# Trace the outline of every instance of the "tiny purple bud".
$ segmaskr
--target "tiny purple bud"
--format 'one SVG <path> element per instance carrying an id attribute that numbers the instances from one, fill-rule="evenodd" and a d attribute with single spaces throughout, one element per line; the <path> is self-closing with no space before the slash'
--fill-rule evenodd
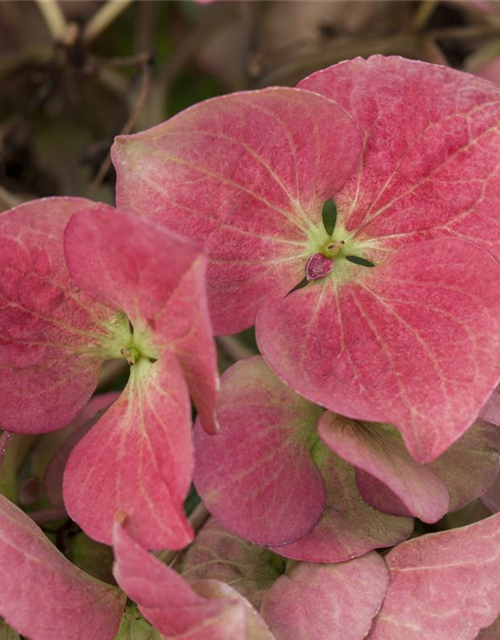
<path id="1" fill-rule="evenodd" d="M 333 262 L 320 253 L 316 253 L 309 258 L 306 264 L 305 271 L 306 269 L 306 278 L 308 281 L 320 279 L 330 273 L 333 267 Z"/>

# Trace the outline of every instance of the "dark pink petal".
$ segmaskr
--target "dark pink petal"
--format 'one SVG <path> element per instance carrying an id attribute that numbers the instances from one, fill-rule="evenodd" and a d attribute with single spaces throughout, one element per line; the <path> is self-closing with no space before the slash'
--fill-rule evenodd
<path id="1" fill-rule="evenodd" d="M 385 556 L 390 574 L 389 588 L 380 613 L 369 636 L 370 640 L 436 640 L 473 640 L 481 629 L 490 626 L 500 613 L 500 591 L 498 587 L 498 576 L 500 572 L 500 514 L 466 527 L 420 537 L 401 544 Z"/>
<path id="2" fill-rule="evenodd" d="M 131 368 L 131 378 L 121 396 L 71 452 L 64 476 L 63 493 L 68 513 L 88 535 L 98 541 L 108 544 L 112 542 L 113 523 L 117 512 L 124 511 L 130 513 L 130 532 L 145 546 L 151 548 L 181 548 L 191 541 L 192 533 L 183 511 L 183 502 L 189 489 L 192 471 L 192 454 L 190 405 L 186 386 L 175 356 L 166 353 L 154 364 L 143 358 Z"/>
<path id="3" fill-rule="evenodd" d="M 240 536 L 260 544 L 282 544 L 296 539 L 308 533 L 320 518 L 325 504 L 325 488 L 321 475 L 311 457 L 310 449 L 316 438 L 316 423 L 322 410 L 298 396 L 274 375 L 261 357 L 257 356 L 234 364 L 223 377 L 218 417 L 222 431 L 216 436 L 205 435 L 198 425 L 195 430 L 195 443 L 196 459 L 194 481 L 198 492 L 213 515 L 226 528 Z"/>
<path id="4" fill-rule="evenodd" d="M 373 552 L 360 558 L 340 564 L 319 564 L 297 563 L 268 590 L 264 598 L 261 613 L 278 640 L 363 640 L 371 628 L 373 618 L 378 612 L 384 598 L 389 580 L 388 571 L 383 559 L 377 553 Z"/>
<path id="5" fill-rule="evenodd" d="M 112 151 L 117 173 L 117 205 L 155 219 L 181 234 L 202 241 L 210 257 L 208 276 L 209 301 L 216 334 L 234 333 L 252 325 L 259 307 L 271 295 L 283 296 L 303 279 L 310 238 L 320 223 L 323 203 L 341 187 L 357 162 L 361 147 L 361 140 L 348 115 L 331 102 L 306 92 L 287 88 L 273 88 L 260 91 L 234 94 L 199 104 L 161 125 L 142 133 L 118 138 Z"/>
<path id="6" fill-rule="evenodd" d="M 349 417 L 393 424 L 398 427 L 412 456 L 419 462 L 431 462 L 466 431 L 495 387 L 500 373 L 500 271 L 496 262 L 473 244 L 445 238 L 405 247 L 373 269 L 351 264 L 348 269 L 358 269 L 355 279 L 337 288 L 333 279 L 317 281 L 283 299 L 268 300 L 257 317 L 257 336 L 261 351 L 274 370 L 299 393 L 311 400 Z"/>
<path id="7" fill-rule="evenodd" d="M 62 487 L 64 471 L 69 457 L 72 450 L 76 445 L 95 424 L 114 401 L 119 397 L 119 393 L 115 392 L 110 392 L 94 396 L 86 406 L 77 416 L 71 425 L 65 430 L 66 439 L 61 442 L 60 446 L 46 467 L 43 476 L 43 487 L 46 495 L 52 505 L 63 505 Z"/>
<path id="8" fill-rule="evenodd" d="M 290 544 L 274 547 L 275 552 L 286 557 L 309 562 L 342 562 L 365 554 L 373 549 L 393 546 L 409 537 L 413 529 L 413 520 L 409 518 L 395 517 L 378 511 L 364 501 L 357 487 L 354 469 L 327 449 L 325 445 L 318 445 L 316 452 L 315 459 L 321 470 L 327 487 L 327 503 L 320 521 L 308 535 Z"/>
<path id="9" fill-rule="evenodd" d="M 172 569 L 161 563 L 130 537 L 121 523 L 116 524 L 114 538 L 115 561 L 114 574 L 118 583 L 131 599 L 137 603 L 142 614 L 164 637 L 194 640 L 245 640 L 245 611 L 240 601 L 233 598 L 212 600 L 198 595 L 188 583 Z"/>
<path id="10" fill-rule="evenodd" d="M 70 563 L 48 540 L 30 518 L 2 496 L 0 496 L 0 609 L 0 615 L 15 629 L 32 640 L 112 640 L 117 632 L 125 600 L 124 595 L 117 589 L 90 577 Z"/>
<path id="11" fill-rule="evenodd" d="M 27 203 L 0 215 L 0 274 L 0 402 L 1 408 L 0 427 L 10 431 L 33 433 L 52 431 L 67 425 L 87 402 L 95 388 L 101 363 L 106 357 L 105 343 L 111 336 L 108 325 L 113 312 L 94 301 L 77 289 L 67 272 L 63 250 L 63 233 L 70 216 L 81 208 L 92 209 L 105 207 L 80 198 L 48 198 Z"/>
<path id="12" fill-rule="evenodd" d="M 165 349 L 176 354 L 207 431 L 214 432 L 216 428 L 214 419 L 217 391 L 216 355 L 208 313 L 204 283 L 206 260 L 195 245 L 145 219 L 104 207 L 82 212 L 72 217 L 65 234 L 65 248 L 69 270 L 75 281 L 85 292 L 116 310 L 124 311 L 134 327 L 134 334 L 141 338 L 145 356 L 159 358 Z M 92 250 L 89 258 L 89 246 Z"/>

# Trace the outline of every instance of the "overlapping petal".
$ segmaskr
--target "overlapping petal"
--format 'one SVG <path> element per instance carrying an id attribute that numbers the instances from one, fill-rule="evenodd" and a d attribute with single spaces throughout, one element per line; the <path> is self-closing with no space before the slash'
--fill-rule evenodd
<path id="1" fill-rule="evenodd" d="M 371 627 L 372 619 L 378 612 L 385 594 L 389 579 L 387 568 L 382 558 L 375 551 L 352 561 L 335 564 L 320 564 L 288 561 L 262 547 L 248 543 L 234 536 L 211 520 L 202 529 L 193 545 L 183 555 L 179 564 L 183 576 L 198 585 L 220 580 L 232 586 L 253 603 L 269 626 L 277 640 L 318 640 L 339 638 L 353 640 L 360 640 L 365 637 Z"/>
<path id="2" fill-rule="evenodd" d="M 196 246 L 156 225 L 129 214 L 102 207 L 74 215 L 65 231 L 65 250 L 69 270 L 76 283 L 89 295 L 114 309 L 125 313 L 133 325 L 134 333 L 140 335 L 144 344 L 149 340 L 153 343 L 144 345 L 146 354 L 158 358 L 166 351 L 172 351 L 178 359 L 184 376 L 201 413 L 205 428 L 212 432 L 216 430 L 214 419 L 217 389 L 216 358 L 211 326 L 209 321 L 204 287 L 205 259 Z M 89 269 L 88 247 L 92 247 L 92 265 Z"/>
<path id="3" fill-rule="evenodd" d="M 65 497 L 70 515 L 97 540 L 111 543 L 115 511 L 127 509 L 134 533 L 147 546 L 180 548 L 192 538 L 182 509 L 192 474 L 190 391 L 206 430 L 216 431 L 215 413 L 218 383 L 215 352 L 204 286 L 206 259 L 195 245 L 149 222 L 106 206 L 75 198 L 54 198 L 32 202 L 0 215 L 0 235 L 5 249 L 0 257 L 3 278 L 0 287 L 0 377 L 1 427 L 28 433 L 51 431 L 67 425 L 87 402 L 94 389 L 101 364 L 109 358 L 124 357 L 131 365 L 131 379 L 120 401 L 73 451 L 65 481 Z"/>
<path id="4" fill-rule="evenodd" d="M 227 585 L 217 581 L 203 580 L 192 587 L 172 569 L 161 563 L 152 556 L 131 537 L 122 523 L 118 522 L 115 529 L 114 546 L 116 559 L 114 573 L 118 583 L 137 604 L 144 617 L 166 638 L 197 640 L 233 640 L 237 638 L 243 640 L 273 640 L 271 635 L 257 613 L 245 599 Z"/>
<path id="5" fill-rule="evenodd" d="M 316 424 L 322 409 L 303 399 L 280 382 L 267 366 L 261 357 L 257 356 L 235 364 L 224 376 L 218 418 L 223 429 L 216 437 L 205 435 L 198 427 L 195 433 L 196 462 L 194 479 L 197 490 L 207 507 L 221 524 L 236 534 L 260 544 L 271 545 L 282 544 L 306 535 L 318 521 L 325 507 L 326 493 L 321 475 L 312 459 L 310 449 L 316 438 Z"/>
<path id="6" fill-rule="evenodd" d="M 126 597 L 115 588 L 90 577 L 70 563 L 49 541 L 33 521 L 4 497 L 0 495 L 0 562 L 2 569 L 0 573 L 0 613 L 13 628 L 34 640 L 112 640 L 117 632 Z"/>
<path id="7" fill-rule="evenodd" d="M 165 352 L 155 364 L 144 360 L 132 367 L 130 381 L 120 397 L 72 451 L 64 474 L 63 495 L 68 514 L 94 539 L 108 544 L 112 542 L 115 513 L 125 510 L 130 514 L 130 530 L 140 543 L 149 548 L 181 548 L 192 540 L 192 533 L 184 514 L 183 503 L 190 486 L 192 471 L 192 444 L 189 400 L 186 385 L 175 356 Z"/>
<path id="8" fill-rule="evenodd" d="M 303 396 L 339 413 L 355 418 L 392 423 L 401 430 L 410 453 L 419 462 L 432 462 L 467 430 L 500 379 L 500 291 L 494 284 L 500 276 L 500 224 L 497 218 L 500 188 L 499 122 L 500 90 L 487 82 L 453 70 L 403 59 L 376 57 L 345 62 L 303 80 L 296 90 L 269 90 L 216 99 L 197 106 L 154 129 L 118 140 L 113 155 L 118 173 L 118 202 L 202 241 L 210 257 L 208 295 L 217 332 L 233 332 L 248 326 L 258 313 L 257 334 L 260 348 L 274 370 Z M 307 259 L 324 253 L 328 235 L 321 224 L 321 205 L 332 197 L 338 206 L 335 241 L 344 241 L 352 254 L 375 263 L 372 269 L 346 261 L 344 253 L 325 276 L 285 299 L 287 292 L 304 277 Z M 311 97 L 304 89 L 331 99 L 329 107 Z"/>
<path id="9" fill-rule="evenodd" d="M 454 239 L 443 239 L 407 246 L 373 269 L 351 264 L 349 268 L 363 271 L 355 282 L 337 286 L 334 279 L 315 282 L 285 298 L 270 300 L 261 310 L 257 319 L 257 337 L 263 355 L 280 376 L 298 392 L 332 410 L 353 418 L 394 424 L 400 429 L 411 454 L 418 462 L 430 462 L 441 454 L 467 430 L 494 389 L 499 372 L 500 322 L 499 269 L 493 257 L 473 244 Z"/>
<path id="10" fill-rule="evenodd" d="M 322 517 L 309 534 L 291 543 L 273 547 L 274 551 L 287 558 L 311 562 L 341 562 L 361 556 L 374 549 L 391 547 L 407 539 L 413 531 L 413 522 L 411 518 L 389 515 L 373 507 L 364 500 L 359 491 L 354 469 L 340 458 L 332 453 L 323 445 L 319 445 L 316 451 L 315 460 L 321 470 L 327 489 L 327 501 Z M 383 511 L 388 511 L 386 498 Z"/>
<path id="11" fill-rule="evenodd" d="M 483 628 L 490 626 L 496 619 L 500 611 L 500 593 L 498 589 L 498 578 L 500 570 L 500 514 L 464 528 L 422 536 L 401 544 L 385 557 L 390 573 L 390 583 L 381 611 L 368 638 L 372 640 L 395 640 L 406 639 L 433 640 L 437 638 L 441 640 L 473 640 Z"/>
<path id="12" fill-rule="evenodd" d="M 92 210 L 99 206 L 89 201 L 78 198 L 49 198 L 23 204 L 0 215 L 0 238 L 2 246 L 0 257 L 0 401 L 1 408 L 0 428 L 23 433 L 38 433 L 50 431 L 66 426 L 88 401 L 96 386 L 98 373 L 103 359 L 103 343 L 111 337 L 107 325 L 114 312 L 90 298 L 76 287 L 67 271 L 63 249 L 63 233 L 71 215 L 82 208 Z"/>
<path id="13" fill-rule="evenodd" d="M 286 88 L 270 88 L 262 91 L 239 93 L 199 104 L 164 124 L 142 133 L 117 138 L 113 151 L 113 158 L 117 171 L 117 205 L 155 219 L 184 235 L 202 241 L 211 258 L 208 273 L 209 300 L 215 331 L 219 334 L 236 332 L 253 324 L 259 307 L 269 295 L 284 295 L 304 277 L 303 267 L 307 258 L 307 233 L 320 223 L 323 202 L 339 189 L 357 162 L 361 148 L 361 139 L 349 116 L 330 101 L 303 91 Z"/>
<path id="14" fill-rule="evenodd" d="M 321 436 L 328 446 L 345 460 L 355 466 L 358 489 L 365 500 L 381 511 L 397 515 L 411 515 L 427 522 L 436 522 L 449 511 L 455 511 L 483 494 L 493 483 L 498 474 L 500 462 L 500 432 L 498 428 L 479 421 L 458 441 L 434 462 L 427 465 L 418 465 L 408 453 L 398 431 L 387 425 L 361 423 L 327 412 L 320 418 L 318 429 Z"/>
<path id="15" fill-rule="evenodd" d="M 195 429 L 196 464 L 194 478 L 197 490 L 216 519 L 230 531 L 255 542 L 273 547 L 285 556 L 310 561 L 342 561 L 380 546 L 389 546 L 407 537 L 411 532 L 411 520 L 381 514 L 362 501 L 355 484 L 354 471 L 345 469 L 345 465 L 321 442 L 316 430 L 317 422 L 323 410 L 297 395 L 274 375 L 262 358 L 257 356 L 238 363 L 224 374 L 218 416 L 222 429 L 216 437 L 205 435 L 199 426 Z"/>
<path id="16" fill-rule="evenodd" d="M 280 577 L 265 594 L 261 610 L 261 614 L 268 624 L 278 640 L 317 640 L 321 639 L 338 640 L 362 640 L 370 630 L 374 616 L 378 613 L 385 595 L 389 579 L 387 568 L 381 556 L 373 552 L 360 558 L 339 564 L 320 564 L 298 563 L 291 567 L 284 576 Z"/>

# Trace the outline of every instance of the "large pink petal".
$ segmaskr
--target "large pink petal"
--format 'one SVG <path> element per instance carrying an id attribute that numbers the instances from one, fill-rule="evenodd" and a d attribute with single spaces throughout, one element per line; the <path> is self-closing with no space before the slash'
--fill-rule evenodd
<path id="1" fill-rule="evenodd" d="M 303 278 L 309 234 L 320 223 L 323 203 L 339 189 L 353 169 L 360 154 L 361 140 L 348 115 L 331 102 L 306 92 L 287 88 L 272 88 L 261 91 L 233 94 L 197 105 L 159 126 L 142 133 L 117 138 L 113 151 L 113 158 L 117 171 L 117 206 L 130 209 L 157 220 L 184 235 L 202 241 L 211 258 L 208 274 L 209 301 L 216 334 L 233 333 L 253 325 L 258 307 L 271 295 L 284 295 Z"/>
<path id="2" fill-rule="evenodd" d="M 194 480 L 197 490 L 214 517 L 226 528 L 240 536 L 261 544 L 280 544 L 291 541 L 308 533 L 320 518 L 325 504 L 325 489 L 321 475 L 311 458 L 310 447 L 315 437 L 316 423 L 322 410 L 298 396 L 274 375 L 261 357 L 257 356 L 235 364 L 224 376 L 218 418 L 222 431 L 215 436 L 205 435 L 198 426 L 195 430 L 196 462 Z"/>
<path id="3" fill-rule="evenodd" d="M 398 427 L 412 456 L 419 462 L 428 462 L 436 458 L 466 431 L 495 387 L 500 373 L 500 271 L 494 259 L 471 243 L 445 238 L 406 247 L 375 268 L 350 265 L 359 271 L 353 281 L 337 287 L 334 279 L 315 282 L 283 299 L 268 301 L 257 317 L 257 338 L 263 354 L 274 370 L 299 393 L 311 400 L 349 417 L 393 424 Z"/>
<path id="4" fill-rule="evenodd" d="M 384 598 L 389 580 L 388 571 L 383 559 L 377 553 L 373 552 L 362 557 L 341 564 L 319 564 L 297 563 L 266 592 L 262 606 L 261 613 L 278 640 L 363 640 L 371 628 L 373 618 L 378 612 Z"/>
<path id="5" fill-rule="evenodd" d="M 161 563 L 136 542 L 124 528 L 122 523 L 115 526 L 114 544 L 115 556 L 114 575 L 121 588 L 137 603 L 142 614 L 166 639 L 172 637 L 193 640 L 246 640 L 245 626 L 245 610 L 240 601 L 234 598 L 212 600 L 198 595 L 188 583 L 172 569 Z"/>
<path id="6" fill-rule="evenodd" d="M 204 283 L 206 260 L 195 245 L 151 222 L 129 214 L 102 207 L 102 209 L 83 211 L 73 216 L 65 232 L 65 249 L 70 272 L 76 282 L 85 292 L 113 308 L 125 312 L 144 345 L 145 355 L 159 357 L 165 350 L 174 352 L 178 358 L 204 424 L 208 431 L 216 431 L 214 419 L 217 392 L 216 355 L 208 312 Z"/>
<path id="7" fill-rule="evenodd" d="M 498 588 L 498 577 L 500 573 L 500 514 L 463 528 L 423 536 L 401 544 L 389 553 L 386 558 L 390 573 L 389 588 L 381 611 L 369 636 L 370 640 L 446 640 L 473 640 L 481 629 L 492 624 L 500 612 L 500 592 Z"/>
<path id="8" fill-rule="evenodd" d="M 0 613 L 10 625 L 22 634 L 34 640 L 112 640 L 117 632 L 126 598 L 115 588 L 90 577 L 72 564 L 53 546 L 32 520 L 1 495 L 0 498 Z"/>
<path id="9" fill-rule="evenodd" d="M 130 514 L 130 531 L 143 545 L 150 548 L 181 548 L 191 541 L 192 533 L 183 511 L 183 502 L 189 489 L 192 471 L 192 453 L 190 407 L 186 386 L 175 357 L 165 353 L 157 363 L 150 363 L 143 359 L 132 367 L 130 380 L 122 395 L 72 451 L 64 475 L 63 494 L 68 513 L 91 538 L 108 544 L 112 542 L 113 523 L 117 512 L 124 511 Z"/>
<path id="10" fill-rule="evenodd" d="M 413 529 L 413 520 L 409 518 L 397 517 L 380 512 L 365 502 L 361 496 L 357 487 L 354 469 L 340 458 L 329 451 L 325 445 L 321 444 L 316 447 L 315 459 L 321 469 L 327 488 L 327 503 L 321 519 L 309 534 L 289 544 L 273 547 L 274 551 L 285 557 L 308 562 L 342 562 L 365 554 L 374 549 L 393 546 L 409 537 Z"/>
<path id="11" fill-rule="evenodd" d="M 367 60 L 359 58 L 336 65 L 314 74 L 299 83 L 299 87 L 316 92 L 335 101 L 350 113 L 364 134 L 364 150 L 357 174 L 352 175 L 336 198 L 340 218 L 348 230 L 356 230 L 356 239 L 379 238 L 385 248 L 443 235 L 474 240 L 500 258 L 500 220 L 496 214 L 500 201 L 500 159 L 499 152 L 500 88 L 479 78 L 449 68 L 392 57 L 374 56 Z"/>
<path id="12" fill-rule="evenodd" d="M 55 430 L 68 424 L 89 399 L 96 385 L 101 362 L 105 357 L 102 345 L 110 336 L 107 325 L 113 312 L 92 300 L 75 286 L 66 269 L 63 247 L 63 231 L 71 215 L 82 208 L 93 209 L 100 206 L 79 198 L 49 198 L 24 204 L 0 214 L 0 273 L 0 385 L 0 428 L 25 433 L 37 433 Z"/>
<path id="13" fill-rule="evenodd" d="M 319 433 L 327 446 L 344 459 L 367 474 L 358 477 L 358 486 L 363 497 L 375 507 L 395 515 L 412 515 L 426 522 L 436 522 L 447 513 L 449 505 L 449 494 L 446 486 L 439 476 L 427 465 L 419 465 L 409 455 L 397 431 L 383 425 L 362 423 L 327 412 L 321 416 L 318 426 Z M 371 483 L 372 476 L 389 488 L 407 509 L 399 511 L 385 510 L 383 500 L 379 501 L 379 483 Z M 360 485 L 359 478 L 364 479 Z"/>

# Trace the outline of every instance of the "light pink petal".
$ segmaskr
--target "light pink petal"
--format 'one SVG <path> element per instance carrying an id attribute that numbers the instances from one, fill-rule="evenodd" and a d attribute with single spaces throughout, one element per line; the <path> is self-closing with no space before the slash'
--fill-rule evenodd
<path id="1" fill-rule="evenodd" d="M 231 534 L 211 518 L 198 533 L 193 543 L 183 554 L 177 565 L 184 578 L 191 582 L 203 580 L 215 580 L 229 584 L 259 609 L 263 594 L 284 571 L 286 561 L 265 547 L 249 543 Z"/>
<path id="2" fill-rule="evenodd" d="M 319 419 L 318 430 L 320 435 L 329 448 L 355 467 L 370 475 L 361 475 L 363 482 L 357 484 L 362 496 L 369 503 L 385 512 L 395 515 L 412 515 L 426 522 L 436 522 L 447 513 L 449 505 L 449 494 L 446 486 L 439 476 L 427 465 L 418 465 L 410 456 L 398 432 L 387 425 L 361 423 L 327 412 Z M 371 475 L 392 491 L 405 508 L 395 510 L 384 508 L 384 501 L 379 499 L 380 484 L 376 483 L 371 484 Z"/>
<path id="3" fill-rule="evenodd" d="M 189 489 L 192 471 L 192 455 L 190 405 L 186 387 L 175 356 L 165 353 L 155 364 L 142 359 L 131 368 L 131 378 L 121 396 L 73 450 L 66 467 L 63 488 L 64 501 L 69 515 L 95 540 L 108 544 L 112 542 L 113 523 L 117 512 L 124 511 L 130 514 L 130 532 L 147 548 L 181 548 L 191 541 L 192 533 L 183 511 L 183 502 Z"/>
<path id="4" fill-rule="evenodd" d="M 113 210 L 104 206 L 100 209 L 80 212 L 71 219 L 65 234 L 65 248 L 69 270 L 75 281 L 85 292 L 113 308 L 125 312 L 137 333 L 146 341 L 150 335 L 149 355 L 159 358 L 165 349 L 174 352 L 178 358 L 206 429 L 213 432 L 217 429 L 214 420 L 217 389 L 216 357 L 204 286 L 206 260 L 195 245 L 150 222 L 133 215 Z M 89 258 L 89 246 L 92 250 Z"/>
<path id="5" fill-rule="evenodd" d="M 274 375 L 261 357 L 257 356 L 236 363 L 224 376 L 218 418 L 222 431 L 216 436 L 205 435 L 198 425 L 195 430 L 195 443 L 196 459 L 194 481 L 197 490 L 209 510 L 223 526 L 239 536 L 261 544 L 280 544 L 294 540 L 308 533 L 320 518 L 325 504 L 325 488 L 321 475 L 313 461 L 310 454 L 311 439 L 315 439 L 316 423 L 322 410 L 298 396 Z"/>
<path id="6" fill-rule="evenodd" d="M 114 401 L 119 397 L 119 393 L 115 392 L 110 392 L 94 396 L 86 406 L 77 416 L 71 425 L 65 429 L 66 433 L 66 439 L 60 443 L 59 447 L 46 467 L 43 476 L 43 488 L 46 495 L 52 505 L 59 506 L 63 505 L 62 487 L 64 471 L 69 457 L 72 450 L 76 445 L 95 424 Z"/>
<path id="7" fill-rule="evenodd" d="M 92 578 L 70 563 L 50 542 L 30 518 L 2 496 L 0 496 L 0 609 L 0 615 L 15 629 L 32 640 L 113 640 L 119 625 L 125 600 L 124 595 L 117 589 Z"/>
<path id="8" fill-rule="evenodd" d="M 373 552 L 360 558 L 339 564 L 319 564 L 297 563 L 269 589 L 264 598 L 261 613 L 278 640 L 361 640 L 365 638 L 371 627 L 373 617 L 377 614 L 384 598 L 389 580 L 387 568 L 382 558 L 377 553 Z"/>
<path id="9" fill-rule="evenodd" d="M 374 269 L 351 264 L 359 272 L 353 281 L 336 288 L 334 280 L 317 281 L 281 300 L 268 301 L 257 317 L 257 336 L 261 352 L 275 371 L 300 394 L 338 413 L 354 418 L 393 424 L 401 431 L 408 449 L 417 462 L 430 462 L 441 454 L 466 431 L 495 387 L 500 373 L 500 289 L 498 285 L 500 271 L 496 262 L 473 244 L 445 238 L 403 248 Z"/>
<path id="10" fill-rule="evenodd" d="M 365 136 L 363 156 L 357 174 L 353 174 L 335 199 L 341 219 L 348 230 L 356 230 L 356 239 L 380 238 L 384 248 L 416 243 L 432 237 L 449 236 L 473 240 L 500 257 L 500 221 L 495 214 L 500 198 L 500 158 L 498 152 L 500 133 L 497 126 L 500 115 L 500 88 L 479 78 L 445 67 L 393 57 L 374 56 L 367 60 L 359 58 L 336 65 L 314 74 L 299 83 L 299 87 L 321 94 L 335 101 L 351 114 Z"/>
<path id="11" fill-rule="evenodd" d="M 197 594 L 189 584 L 172 569 L 158 561 L 134 540 L 130 536 L 121 523 L 116 524 L 114 538 L 115 561 L 114 574 L 118 583 L 131 599 L 135 601 L 144 617 L 167 639 L 171 637 L 193 640 L 245 640 L 245 612 L 241 602 L 234 599 L 208 599 Z"/>
<path id="12" fill-rule="evenodd" d="M 283 296 L 303 279 L 307 253 L 308 233 L 321 222 L 322 206 L 343 184 L 357 162 L 361 147 L 361 140 L 348 115 L 331 102 L 309 93 L 287 88 L 271 88 L 260 91 L 232 94 L 196 105 L 165 123 L 142 133 L 117 138 L 113 150 L 113 159 L 117 172 L 117 205 L 155 219 L 183 235 L 202 241 L 210 258 L 208 290 L 212 319 L 216 334 L 235 333 L 253 324 L 259 307 L 271 295 Z"/>
<path id="13" fill-rule="evenodd" d="M 359 492 L 356 482 L 355 472 L 353 468 L 328 450 L 325 445 L 319 444 L 315 452 L 315 460 L 322 472 L 327 488 L 327 503 L 321 519 L 312 531 L 308 535 L 289 544 L 273 547 L 274 551 L 285 557 L 310 562 L 342 562 L 365 554 L 374 549 L 393 546 L 409 537 L 413 529 L 413 520 L 409 518 L 397 517 L 380 512 L 365 502 Z"/>
<path id="14" fill-rule="evenodd" d="M 113 312 L 94 301 L 77 289 L 67 272 L 63 249 L 63 233 L 70 216 L 81 208 L 94 209 L 97 205 L 79 198 L 49 198 L 24 204 L 0 214 L 0 273 L 0 382 L 1 428 L 24 433 L 38 433 L 50 431 L 66 426 L 86 403 L 94 391 L 102 358 L 102 345 L 110 336 L 107 324 Z"/>
<path id="15" fill-rule="evenodd" d="M 498 588 L 498 577 L 500 573 L 500 514 L 466 527 L 420 537 L 401 544 L 385 557 L 390 573 L 390 581 L 388 591 L 380 613 L 369 636 L 370 640 L 452 640 L 473 640 L 481 629 L 490 626 L 500 613 L 500 592 Z"/>

